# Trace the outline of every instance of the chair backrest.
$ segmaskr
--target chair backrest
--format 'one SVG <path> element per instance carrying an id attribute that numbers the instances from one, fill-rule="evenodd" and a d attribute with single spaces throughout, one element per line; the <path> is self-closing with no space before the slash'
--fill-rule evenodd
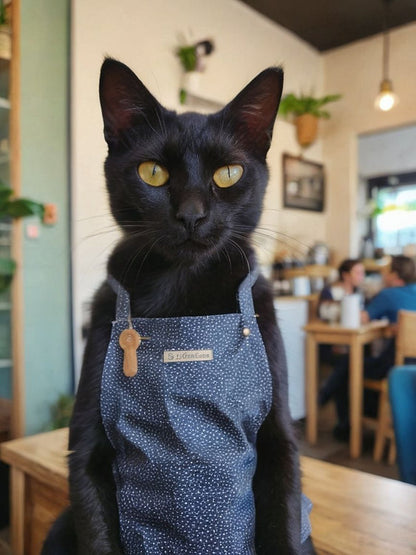
<path id="1" fill-rule="evenodd" d="M 396 340 L 396 354 L 395 365 L 403 365 L 406 358 L 416 358 L 416 311 L 410 311 L 400 310 L 398 317 L 398 324 Z"/>
<path id="2" fill-rule="evenodd" d="M 416 485 L 416 373 L 416 366 L 411 365 L 394 367 L 388 377 L 388 387 L 393 420 L 397 451 L 400 480 Z"/>

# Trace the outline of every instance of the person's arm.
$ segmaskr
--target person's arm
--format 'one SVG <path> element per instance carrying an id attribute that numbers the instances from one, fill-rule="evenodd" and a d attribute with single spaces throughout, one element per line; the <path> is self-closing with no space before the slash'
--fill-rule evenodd
<path id="1" fill-rule="evenodd" d="M 388 316 L 389 302 L 389 297 L 388 290 L 385 289 L 376 295 L 370 302 L 366 308 L 361 314 L 361 321 L 363 324 L 367 323 L 372 320 L 378 320 L 384 318 Z"/>

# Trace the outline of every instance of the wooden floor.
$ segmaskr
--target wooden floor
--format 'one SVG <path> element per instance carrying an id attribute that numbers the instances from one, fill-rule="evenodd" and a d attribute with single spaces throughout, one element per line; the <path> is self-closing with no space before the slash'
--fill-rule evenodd
<path id="1" fill-rule="evenodd" d="M 333 403 L 328 403 L 325 407 L 320 409 L 319 415 L 318 434 L 318 440 L 316 445 L 312 446 L 307 443 L 305 439 L 305 423 L 302 421 L 297 422 L 296 425 L 299 443 L 300 453 L 304 455 L 377 475 L 395 479 L 399 478 L 397 465 L 388 465 L 387 460 L 386 452 L 381 463 L 373 462 L 374 433 L 368 430 L 364 430 L 363 435 L 363 451 L 361 456 L 357 459 L 351 459 L 349 455 L 349 450 L 348 443 L 335 440 L 332 433 L 336 420 Z"/>

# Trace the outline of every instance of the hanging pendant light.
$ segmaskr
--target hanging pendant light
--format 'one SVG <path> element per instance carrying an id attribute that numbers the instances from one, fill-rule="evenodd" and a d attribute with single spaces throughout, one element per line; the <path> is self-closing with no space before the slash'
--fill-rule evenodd
<path id="1" fill-rule="evenodd" d="M 393 91 L 393 87 L 391 79 L 388 78 L 389 68 L 389 52 L 390 46 L 388 25 L 387 18 L 389 5 L 392 0 L 384 0 L 383 37 L 383 48 L 382 71 L 383 78 L 380 85 L 380 91 L 375 100 L 374 104 L 376 109 L 383 111 L 390 111 L 399 101 L 397 96 Z"/>

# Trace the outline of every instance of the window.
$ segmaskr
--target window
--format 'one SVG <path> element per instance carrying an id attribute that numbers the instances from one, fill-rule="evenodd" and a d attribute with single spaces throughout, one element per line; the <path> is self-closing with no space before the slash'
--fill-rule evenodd
<path id="1" fill-rule="evenodd" d="M 375 248 L 382 248 L 387 254 L 397 254 L 401 253 L 406 245 L 412 244 L 416 244 L 416 174 L 404 174 L 407 176 L 414 175 L 413 183 L 405 184 L 401 184 L 407 180 L 394 177 L 383 178 L 388 182 L 385 184 L 380 184 L 380 178 L 373 180 L 369 180 L 371 198 L 374 205 L 374 210 L 372 220 L 372 229 Z M 378 180 L 378 185 L 370 183 Z"/>

